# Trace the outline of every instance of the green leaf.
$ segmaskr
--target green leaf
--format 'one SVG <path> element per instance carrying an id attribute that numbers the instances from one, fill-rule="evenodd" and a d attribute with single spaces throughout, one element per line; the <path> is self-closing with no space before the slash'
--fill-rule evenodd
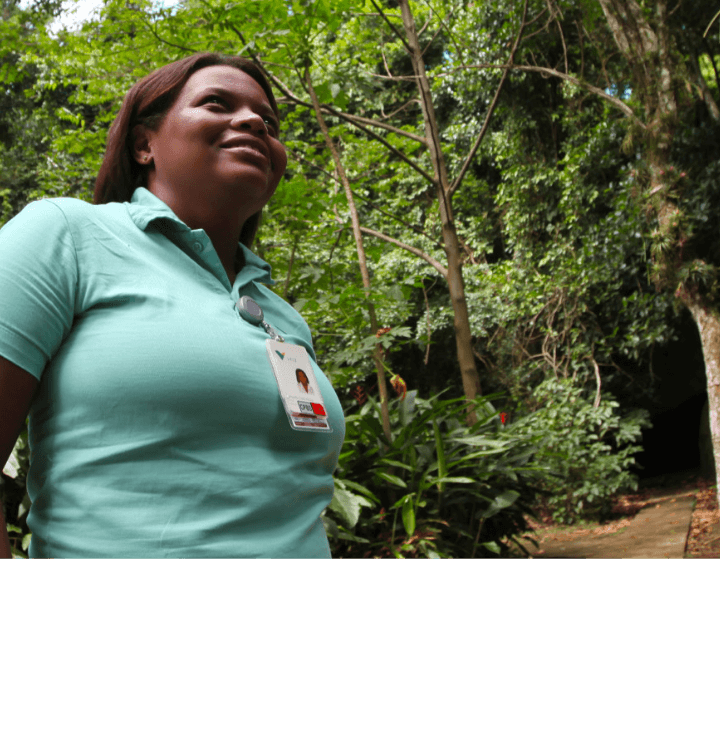
<path id="1" fill-rule="evenodd" d="M 475 437 L 456 438 L 453 441 L 470 446 L 479 447 L 486 447 L 492 450 L 497 450 L 502 451 L 507 449 L 511 446 L 505 441 L 495 440 L 482 436 L 473 436 Z"/>
<path id="2" fill-rule="evenodd" d="M 330 84 L 326 82 L 315 86 L 315 92 L 317 97 L 321 104 L 327 102 L 332 99 Z"/>
<path id="3" fill-rule="evenodd" d="M 402 512 L 402 516 L 403 524 L 407 534 L 410 536 L 414 533 L 416 524 L 415 511 L 412 502 L 408 501 L 403 505 Z"/>
<path id="4" fill-rule="evenodd" d="M 403 480 L 396 476 L 380 471 L 376 471 L 375 475 L 390 483 L 403 488 L 407 488 L 407 484 Z"/>
<path id="5" fill-rule="evenodd" d="M 482 515 L 483 518 L 487 518 L 491 517 L 510 506 L 518 499 L 520 495 L 517 491 L 507 490 L 494 498 L 486 511 Z"/>
<path id="6" fill-rule="evenodd" d="M 374 493 L 364 486 L 351 480 L 344 478 L 341 480 L 336 478 L 336 484 L 339 484 L 343 488 L 348 487 L 367 496 L 371 500 L 377 502 L 378 500 Z"/>
<path id="7" fill-rule="evenodd" d="M 329 508 L 341 516 L 346 527 L 351 528 L 356 525 L 360 515 L 361 507 L 365 506 L 369 508 L 373 504 L 365 497 L 351 492 L 336 485 Z"/>
<path id="8" fill-rule="evenodd" d="M 411 466 L 393 459 L 383 458 L 380 462 L 385 465 L 395 466 L 405 470 L 412 470 Z"/>
<path id="9" fill-rule="evenodd" d="M 501 553 L 501 549 L 499 545 L 493 541 L 486 542 L 479 544 L 481 545 L 489 550 L 494 553 L 498 555 Z"/>
<path id="10" fill-rule="evenodd" d="M 28 533 L 23 537 L 21 546 L 23 551 L 27 551 L 28 548 L 31 541 L 32 535 L 32 533 Z"/>
<path id="11" fill-rule="evenodd" d="M 438 476 L 441 479 L 445 478 L 447 473 L 446 466 L 446 460 L 444 447 L 439 427 L 436 420 L 434 418 L 432 422 L 436 449 Z M 442 484 L 440 484 L 440 490 L 442 490 Z"/>

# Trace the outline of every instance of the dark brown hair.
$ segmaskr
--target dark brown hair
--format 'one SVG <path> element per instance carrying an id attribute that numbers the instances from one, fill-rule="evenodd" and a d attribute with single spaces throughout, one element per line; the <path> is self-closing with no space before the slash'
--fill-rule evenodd
<path id="1" fill-rule="evenodd" d="M 94 204 L 129 201 L 136 188 L 147 184 L 147 168 L 137 163 L 133 157 L 132 130 L 137 125 L 144 125 L 152 129 L 159 127 L 167 113 L 173 105 L 187 81 L 193 73 L 205 67 L 226 65 L 234 67 L 248 74 L 262 87 L 275 114 L 279 117 L 278 108 L 268 81 L 256 64 L 247 58 L 213 53 L 199 53 L 164 66 L 136 82 L 126 95 L 119 111 L 108 132 L 105 155 L 95 184 Z M 257 232 L 261 215 L 261 211 L 249 217 L 243 226 L 239 239 L 247 248 L 251 246 Z"/>

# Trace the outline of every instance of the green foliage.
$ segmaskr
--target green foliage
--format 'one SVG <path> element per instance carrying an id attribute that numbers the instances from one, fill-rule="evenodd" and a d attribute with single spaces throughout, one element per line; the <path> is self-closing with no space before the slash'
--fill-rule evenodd
<path id="1" fill-rule="evenodd" d="M 323 517 L 335 557 L 490 557 L 507 554 L 509 548 L 528 528 L 526 514 L 531 514 L 536 488 L 543 471 L 533 460 L 532 437 L 506 431 L 488 396 L 474 402 L 480 419 L 469 428 L 465 422 L 466 404 L 463 399 L 442 399 L 440 394 L 424 400 L 411 390 L 404 399 L 395 400 L 390 408 L 392 440 L 388 445 L 383 436 L 379 405 L 371 398 L 356 412 L 347 415 L 346 451 L 341 454 L 334 500 Z"/>
<path id="2" fill-rule="evenodd" d="M 630 470 L 634 464 L 634 455 L 643 449 L 637 443 L 641 437 L 641 429 L 650 425 L 647 411 L 637 410 L 621 415 L 617 401 L 606 397 L 595 405 L 569 380 L 547 380 L 535 389 L 534 396 L 537 410 L 516 420 L 507 430 L 511 435 L 531 439 L 536 451 L 535 459 L 548 469 L 541 486 L 544 494 L 543 505 L 555 521 L 570 524 L 581 518 L 608 519 L 614 494 L 622 491 L 636 490 L 637 479 Z"/>
<path id="3" fill-rule="evenodd" d="M 602 108 L 576 110 L 575 96 L 565 91 L 564 109 L 547 113 L 555 143 L 545 142 L 538 101 L 529 112 L 522 98 L 512 104 L 501 132 L 493 135 L 493 152 L 502 177 L 497 194 L 497 208 L 502 220 L 502 250 L 468 279 L 468 298 L 475 329 L 484 331 L 486 339 L 477 346 L 498 381 L 520 399 L 530 397 L 534 388 L 545 379 L 573 377 L 582 386 L 591 386 L 600 366 L 605 386 L 622 391 L 627 385 L 618 362 L 643 359 L 654 345 L 665 342 L 673 335 L 669 326 L 670 298 L 657 296 L 648 279 L 646 239 L 652 228 L 632 198 L 637 189 L 637 174 L 619 148 L 625 131 L 619 122 L 598 118 Z"/>
<path id="4" fill-rule="evenodd" d="M 351 412 L 334 499 L 325 517 L 336 551 L 350 555 L 490 556 L 524 531 L 521 507 L 530 507 L 534 488 L 549 491 L 551 511 L 564 520 L 604 511 L 612 492 L 633 485 L 629 473 L 642 420 L 620 406 L 651 387 L 647 377 L 637 375 L 653 350 L 673 336 L 669 296 L 656 293 L 649 280 L 649 249 L 656 223 L 646 209 L 648 165 L 642 150 L 642 131 L 631 141 L 623 117 L 583 89 L 531 73 L 511 72 L 487 135 L 452 203 L 463 250 L 463 276 L 476 354 L 483 363 L 484 391 L 509 391 L 518 416 L 504 429 L 490 409 L 474 431 L 464 425 L 455 357 L 454 314 L 445 280 L 420 257 L 375 237 L 364 236 L 375 304 L 387 366 L 423 394 L 451 388 L 447 400 L 411 395 L 392 404 L 393 443 L 384 443 L 376 403 Z M 402 43 L 366 0 L 189 0 L 167 10 L 147 1 L 106 0 L 95 18 L 77 31 L 47 32 L 56 4 L 39 2 L 32 18 L 13 4 L 11 20 L 0 27 L 0 224 L 36 197 L 62 195 L 89 199 L 109 126 L 127 90 L 143 74 L 196 51 L 258 54 L 296 97 L 307 100 L 303 79 L 306 63 L 323 105 L 397 127 L 401 133 L 374 128 L 395 151 L 330 112 L 326 118 L 350 178 L 362 225 L 400 240 L 445 263 L 439 213 L 432 185 L 398 153 L 428 171 L 428 150 L 410 136 L 425 137 L 411 66 Z M 300 310 L 312 329 L 318 358 L 340 394 L 359 382 L 370 389 L 373 345 L 346 200 L 311 111 L 279 91 L 290 168 L 265 214 L 256 250 L 272 264 L 276 290 Z M 456 175 L 479 134 L 502 72 L 491 65 L 504 64 L 519 23 L 520 2 L 413 2 L 449 173 Z M 720 182 L 717 126 L 698 110 L 679 126 L 673 154 L 679 176 L 667 188 L 684 213 L 682 232 L 664 237 L 667 255 L 675 261 L 679 233 L 686 233 L 679 282 L 715 294 L 720 245 L 716 209 Z M 570 3 L 549 23 L 555 4 L 532 0 L 529 17 L 538 19 L 519 47 L 517 62 L 570 70 L 636 104 L 625 67 L 597 2 Z M 707 84 L 715 91 L 716 38 L 698 62 Z M 700 24 L 683 5 L 674 16 L 691 38 Z M 581 393 L 592 392 L 599 376 L 604 397 L 598 409 Z M 636 382 L 629 386 L 623 368 L 632 369 Z"/>
<path id="5" fill-rule="evenodd" d="M 13 459 L 16 467 L 15 476 L 0 472 L 0 499 L 6 521 L 6 525 L 14 558 L 27 558 L 27 551 L 31 538 L 31 534 L 27 526 L 27 513 L 30 507 L 30 502 L 26 490 L 26 480 L 30 459 L 30 452 L 28 442 L 27 424 L 19 437 L 13 451 Z M 0 466 L 1 471 L 6 466 Z"/>
<path id="6" fill-rule="evenodd" d="M 712 89 L 718 90 L 718 82 L 715 74 L 715 70 L 720 64 L 720 56 L 716 56 L 712 60 L 708 54 L 703 54 L 698 57 L 698 60 L 702 76 L 708 86 Z"/>

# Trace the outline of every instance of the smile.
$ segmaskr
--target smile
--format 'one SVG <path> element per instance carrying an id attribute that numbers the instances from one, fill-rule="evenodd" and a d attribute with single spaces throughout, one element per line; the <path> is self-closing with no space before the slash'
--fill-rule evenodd
<path id="1" fill-rule="evenodd" d="M 257 156 L 261 156 L 264 160 L 269 161 L 269 153 L 267 147 L 262 141 L 255 138 L 233 138 L 220 145 L 222 149 L 240 153 L 241 152 L 246 152 Z"/>
<path id="2" fill-rule="evenodd" d="M 223 147 L 223 150 L 239 153 L 247 153 L 255 156 L 261 158 L 267 162 L 268 158 L 263 152 L 246 145 L 241 145 L 239 146 L 231 146 Z"/>

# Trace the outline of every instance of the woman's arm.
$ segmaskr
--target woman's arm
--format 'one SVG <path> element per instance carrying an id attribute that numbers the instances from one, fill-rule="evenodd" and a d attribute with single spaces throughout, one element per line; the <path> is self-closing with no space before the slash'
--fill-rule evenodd
<path id="1" fill-rule="evenodd" d="M 4 358 L 0 355 L 0 471 L 5 466 L 15 445 L 26 419 L 39 382 L 33 375 Z M 0 558 L 12 558 L 11 549 L 4 515 L 0 506 Z"/>

